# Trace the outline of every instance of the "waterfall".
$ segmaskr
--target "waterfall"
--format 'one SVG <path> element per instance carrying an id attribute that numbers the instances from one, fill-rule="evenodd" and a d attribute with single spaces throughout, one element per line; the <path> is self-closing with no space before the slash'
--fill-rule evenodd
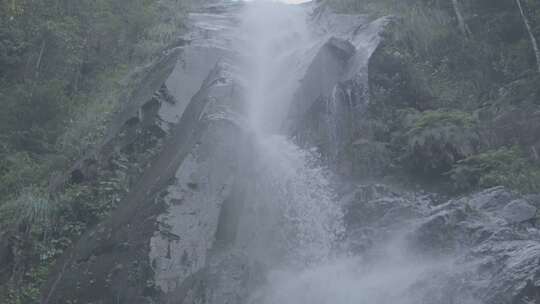
<path id="1" fill-rule="evenodd" d="M 165 292 L 181 291 L 189 295 L 183 303 L 197 302 L 190 297 L 199 298 L 201 303 L 294 304 L 390 304 L 443 303 L 445 292 L 443 286 L 453 285 L 452 258 L 433 259 L 420 255 L 411 248 L 408 232 L 416 230 L 419 220 L 402 220 L 412 212 L 417 217 L 427 216 L 427 204 L 416 198 L 408 200 L 384 190 L 379 196 L 361 192 L 352 208 L 335 186 L 342 185 L 331 167 L 351 138 L 361 112 L 367 103 L 367 64 L 378 42 L 378 34 L 385 22 L 383 18 L 372 22 L 361 16 L 310 14 L 310 7 L 263 1 L 244 4 L 225 17 L 199 16 L 203 31 L 218 28 L 217 37 L 222 39 L 219 44 L 229 47 L 220 62 L 229 80 L 217 85 L 215 102 L 210 104 L 204 116 L 211 124 L 211 130 L 177 172 L 175 187 L 170 187 L 168 200 L 175 203 L 163 219 L 179 237 L 172 241 L 156 236 L 154 246 L 160 286 Z M 295 126 L 296 131 L 291 131 L 287 124 Z M 319 141 L 326 149 L 316 147 Z M 472 303 L 465 299 L 458 303 Z M 386 214 L 391 220 L 385 223 Z"/>
<path id="2" fill-rule="evenodd" d="M 243 10 L 238 34 L 239 40 L 238 48 L 243 56 L 240 63 L 245 91 L 247 126 L 253 136 L 254 155 L 251 173 L 253 182 L 247 186 L 248 194 L 240 220 L 237 241 L 250 257 L 270 267 L 301 267 L 326 259 L 332 255 L 332 249 L 343 230 L 342 215 L 329 182 L 329 172 L 321 165 L 316 152 L 302 150 L 284 135 L 277 134 L 284 119 L 302 72 L 301 59 L 313 39 L 308 29 L 306 11 L 297 7 L 276 3 L 252 3 Z"/>
<path id="3" fill-rule="evenodd" d="M 371 259 L 352 254 L 346 240 L 342 206 L 332 188 L 330 172 L 324 167 L 316 150 L 302 149 L 284 135 L 277 134 L 291 103 L 295 102 L 294 90 L 298 87 L 306 67 L 301 65 L 302 56 L 314 56 L 310 52 L 312 46 L 321 44 L 308 30 L 306 11 L 297 7 L 274 3 L 252 3 L 247 5 L 242 15 L 239 33 L 239 49 L 242 56 L 241 70 L 245 92 L 247 127 L 252 135 L 253 154 L 247 164 L 246 197 L 240 216 L 235 246 L 254 264 L 264 265 L 266 276 L 264 282 L 250 290 L 247 302 L 255 304 L 297 304 L 301 303 L 326 304 L 400 303 L 405 304 L 419 303 L 424 297 L 421 285 L 440 272 L 448 271 L 448 263 L 439 261 L 426 262 L 407 253 L 402 237 L 377 247 Z M 336 113 L 338 97 L 335 86 L 329 101 L 332 107 L 328 133 L 337 138 L 338 119 L 344 118 Z M 366 66 L 366 57 L 362 57 Z M 336 144 L 336 149 L 343 147 Z"/>
<path id="4" fill-rule="evenodd" d="M 318 163 L 316 155 L 309 151 L 304 151 L 282 136 L 272 135 L 257 141 L 257 153 L 254 177 L 254 187 L 241 218 L 242 224 L 239 229 L 239 240 L 248 251 L 252 251 L 250 255 L 271 267 L 287 267 L 300 268 L 330 259 L 339 236 L 343 233 L 342 212 L 336 201 L 328 179 L 329 174 Z"/>

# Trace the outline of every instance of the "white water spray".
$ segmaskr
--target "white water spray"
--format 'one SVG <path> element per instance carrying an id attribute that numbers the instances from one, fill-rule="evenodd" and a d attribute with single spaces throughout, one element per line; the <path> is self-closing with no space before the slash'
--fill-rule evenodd
<path id="1" fill-rule="evenodd" d="M 308 151 L 303 151 L 285 137 L 274 134 L 279 130 L 300 78 L 301 71 L 300 56 L 311 40 L 306 21 L 306 10 L 278 3 L 262 2 L 246 5 L 239 32 L 239 50 L 244 55 L 241 65 L 244 78 L 245 96 L 249 129 L 253 136 L 255 159 L 253 171 L 254 178 L 249 197 L 245 205 L 239 229 L 238 243 L 248 252 L 250 257 L 270 267 L 292 267 L 306 265 L 329 257 L 338 236 L 343 230 L 341 210 L 335 202 L 325 170 L 317 164 L 317 156 Z"/>
<path id="2" fill-rule="evenodd" d="M 252 291 L 247 303 L 268 304 L 404 304 L 425 303 L 422 285 L 438 272 L 447 270 L 447 263 L 419 261 L 401 251 L 402 242 L 391 243 L 379 251 L 380 256 L 367 261 L 360 257 L 351 257 L 346 245 L 340 243 L 345 230 L 342 211 L 332 190 L 328 173 L 320 164 L 316 152 L 303 150 L 283 136 L 275 135 L 283 121 L 305 67 L 300 65 L 301 57 L 309 53 L 310 45 L 317 45 L 308 28 L 305 10 L 292 6 L 275 3 L 263 2 L 247 4 L 240 27 L 238 51 L 245 56 L 241 65 L 244 82 L 248 127 L 254 136 L 254 162 L 252 170 L 253 180 L 240 219 L 236 244 L 251 259 L 269 269 L 266 283 Z"/>
<path id="3" fill-rule="evenodd" d="M 310 43 L 311 37 L 306 22 L 306 11 L 298 7 L 278 3 L 262 2 L 248 4 L 243 12 L 241 24 L 238 33 L 239 41 L 238 48 L 243 57 L 241 64 L 242 73 L 244 77 L 245 97 L 247 101 L 247 115 L 252 131 L 270 135 L 278 131 L 284 119 L 295 90 L 301 77 L 301 58 L 306 47 Z"/>

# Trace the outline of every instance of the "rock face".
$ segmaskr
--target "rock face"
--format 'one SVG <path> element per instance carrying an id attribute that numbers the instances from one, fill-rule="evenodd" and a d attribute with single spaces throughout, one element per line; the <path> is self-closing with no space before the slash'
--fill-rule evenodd
<path id="1" fill-rule="evenodd" d="M 422 287 L 417 286 L 415 292 L 424 295 L 444 295 L 444 302 L 432 299 L 430 303 L 466 303 L 464 296 L 472 303 L 537 303 L 539 290 L 537 284 L 540 273 L 540 235 L 535 208 L 527 200 L 500 187 L 486 190 L 482 192 L 436 205 L 434 198 L 426 195 L 394 191 L 387 186 L 379 185 L 361 186 L 345 199 L 345 205 L 348 211 L 347 221 L 349 237 L 354 245 L 353 250 L 363 252 L 367 255 L 379 245 L 405 232 L 404 238 L 410 251 L 426 260 L 449 260 L 447 268 L 436 276 L 426 275 L 426 279 L 433 282 Z"/>
<path id="2" fill-rule="evenodd" d="M 146 303 L 152 299 L 164 299 L 162 295 L 180 288 L 206 264 L 206 253 L 212 246 L 222 203 L 230 195 L 236 166 L 234 157 L 240 147 L 237 127 L 230 123 L 210 118 L 220 105 L 235 107 L 239 99 L 233 75 L 226 60 L 231 57 L 231 51 L 227 47 L 227 28 L 232 20 L 228 13 L 232 6 L 219 15 L 192 13 L 192 30 L 184 40 L 191 43 L 173 50 L 175 57 L 168 56 L 150 69 L 149 80 L 129 102 L 115 123 L 121 127 L 112 126 L 109 138 L 100 152 L 102 156 L 109 150 L 119 149 L 126 138 L 125 133 L 117 132 L 127 126 L 152 125 L 164 138 L 152 148 L 158 151 L 113 215 L 83 237 L 75 247 L 59 263 L 43 293 L 42 303 Z M 146 136 L 134 129 L 127 138 Z"/>
<path id="3" fill-rule="evenodd" d="M 347 152 L 346 145 L 355 139 L 361 131 L 361 117 L 369 101 L 368 84 L 368 63 L 380 40 L 380 34 L 389 18 L 383 18 L 370 22 L 363 16 L 339 15 L 323 11 L 317 17 L 317 28 L 320 32 L 325 33 L 326 40 L 311 62 L 295 96 L 295 101 L 289 113 L 289 131 L 300 145 L 306 147 L 316 147 L 329 162 L 335 165 L 341 173 L 347 174 L 350 169 L 350 164 L 343 162 L 344 156 Z"/>

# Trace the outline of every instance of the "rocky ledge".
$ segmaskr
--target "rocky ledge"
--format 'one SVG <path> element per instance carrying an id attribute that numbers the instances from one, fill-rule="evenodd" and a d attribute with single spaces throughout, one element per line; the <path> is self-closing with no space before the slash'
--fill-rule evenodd
<path id="1" fill-rule="evenodd" d="M 539 283 L 540 273 L 540 221 L 538 215 L 540 200 L 538 196 L 521 196 L 501 187 L 497 187 L 442 203 L 437 197 L 429 194 L 397 191 L 388 186 L 376 184 L 360 186 L 344 198 L 348 236 L 353 251 L 368 256 L 381 258 L 381 244 L 387 244 L 395 241 L 405 243 L 405 252 L 389 253 L 389 259 L 396 254 L 413 256 L 424 264 L 429 261 L 438 266 L 421 276 L 410 292 L 418 295 L 418 300 L 433 303 L 476 303 L 501 304 L 536 303 L 540 292 Z"/>

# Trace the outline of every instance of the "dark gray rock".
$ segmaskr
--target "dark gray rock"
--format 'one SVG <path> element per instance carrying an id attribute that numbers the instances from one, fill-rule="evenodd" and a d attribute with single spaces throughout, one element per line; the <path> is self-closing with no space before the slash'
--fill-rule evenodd
<path id="1" fill-rule="evenodd" d="M 328 47 L 336 52 L 336 53 L 340 59 L 345 61 L 349 59 L 355 54 L 356 50 L 355 46 L 349 41 L 347 40 L 334 37 L 331 37 L 328 41 L 326 45 Z"/>
<path id="2" fill-rule="evenodd" d="M 323 32 L 327 38 L 309 64 L 290 109 L 286 129 L 295 138 L 297 143 L 304 147 L 315 147 L 341 173 L 349 176 L 352 172 L 352 166 L 345 155 L 351 150 L 346 146 L 357 140 L 361 130 L 362 115 L 369 100 L 367 67 L 371 56 L 377 47 L 380 41 L 379 35 L 389 19 L 383 18 L 370 22 L 363 16 L 340 15 L 324 10 L 315 20 L 313 26 Z"/>
<path id="3" fill-rule="evenodd" d="M 432 293 L 445 295 L 440 301 L 432 298 L 431 303 L 463 303 L 460 295 L 467 294 L 480 303 L 494 304 L 511 303 L 539 303 L 540 288 L 537 283 L 540 278 L 540 230 L 532 220 L 536 218 L 536 208 L 527 201 L 501 187 L 489 189 L 463 198 L 451 200 L 443 204 L 434 204 L 424 195 L 424 203 L 418 204 L 419 198 L 406 193 L 389 190 L 381 191 L 384 187 L 379 185 L 369 187 L 363 186 L 358 188 L 356 195 L 349 196 L 346 215 L 351 243 L 362 252 L 368 252 L 404 233 L 408 251 L 415 256 L 420 256 L 427 260 L 450 259 L 452 270 L 430 278 L 415 292 L 425 296 Z M 392 202 L 399 202 L 400 207 L 396 210 L 414 210 L 410 217 L 404 212 L 388 212 L 396 209 Z M 458 294 L 454 290 L 461 290 Z"/>
<path id="4" fill-rule="evenodd" d="M 407 201 L 407 198 L 382 185 L 374 185 L 362 186 L 354 192 L 354 197 L 346 202 L 347 210 L 345 220 L 349 225 L 370 226 L 374 224 L 395 225 L 403 224 L 404 221 L 418 217 L 419 210 Z"/>
<path id="5" fill-rule="evenodd" d="M 519 199 L 520 200 L 515 200 L 506 205 L 501 212 L 501 216 L 505 219 L 510 223 L 519 223 L 527 221 L 535 218 L 537 213 L 537 208 L 531 205 L 525 200 Z"/>
<path id="6" fill-rule="evenodd" d="M 221 205 L 229 195 L 228 184 L 232 183 L 237 167 L 235 160 L 241 147 L 238 127 L 225 121 L 218 121 L 209 117 L 224 106 L 230 106 L 240 99 L 235 90 L 236 79 L 227 62 L 227 21 L 234 17 L 226 15 L 194 14 L 192 18 L 192 39 L 199 39 L 181 52 L 189 58 L 172 57 L 155 66 L 147 83 L 141 85 L 115 123 L 121 126 L 112 132 L 105 145 L 107 151 L 118 150 L 141 138 L 141 128 L 151 128 L 161 134 L 162 140 L 156 145 L 145 148 L 157 150 L 128 193 L 110 217 L 84 235 L 58 262 L 44 287 L 40 303 L 147 303 L 151 301 L 168 302 L 168 293 L 190 296 L 191 288 L 198 289 L 200 274 L 205 272 L 207 253 L 212 248 Z M 213 17 L 222 25 L 214 36 L 204 28 Z M 193 74 L 188 89 L 178 82 L 189 73 Z M 80 170 L 85 179 L 89 169 Z M 193 60 L 189 65 L 184 65 L 183 59 Z M 200 39 L 199 33 L 204 31 L 206 39 Z M 183 299 L 175 299 L 173 304 Z"/>
<path id="7" fill-rule="evenodd" d="M 468 203 L 473 207 L 479 209 L 487 211 L 492 211 L 501 209 L 513 199 L 514 195 L 502 187 L 496 187 L 494 188 L 488 189 L 474 195 L 470 198 Z"/>
<path id="8" fill-rule="evenodd" d="M 537 208 L 540 208 L 540 194 L 529 194 L 524 197 L 524 199 L 532 205 Z"/>

